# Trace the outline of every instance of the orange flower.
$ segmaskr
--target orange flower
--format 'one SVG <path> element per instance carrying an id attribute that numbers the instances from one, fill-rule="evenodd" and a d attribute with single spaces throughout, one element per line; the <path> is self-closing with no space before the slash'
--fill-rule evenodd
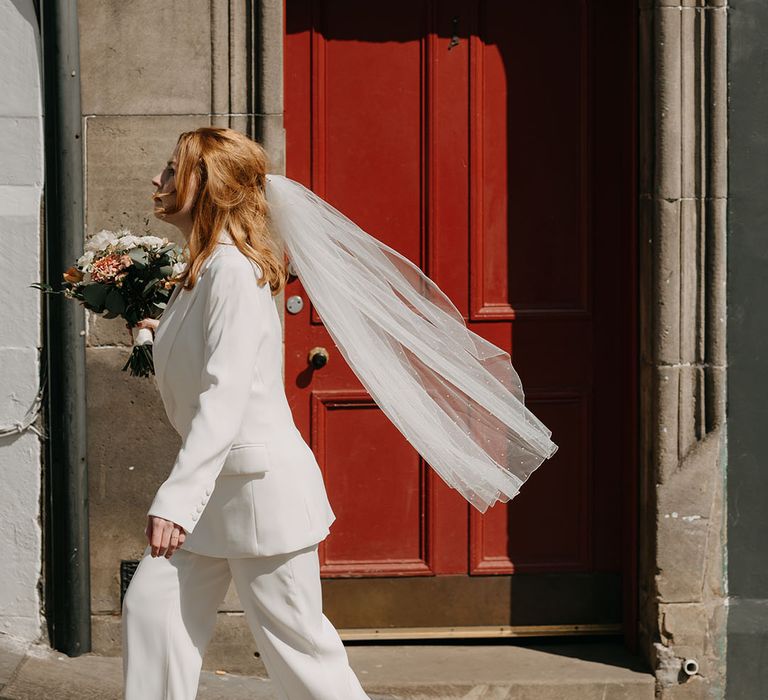
<path id="1" fill-rule="evenodd" d="M 116 275 L 125 267 L 121 256 L 117 254 L 113 253 L 94 261 L 92 267 L 92 279 L 97 282 L 109 282 L 114 280 Z"/>
<path id="2" fill-rule="evenodd" d="M 83 277 L 84 277 L 83 272 L 76 267 L 72 266 L 63 273 L 63 277 L 65 281 L 72 284 L 76 284 L 82 281 Z"/>

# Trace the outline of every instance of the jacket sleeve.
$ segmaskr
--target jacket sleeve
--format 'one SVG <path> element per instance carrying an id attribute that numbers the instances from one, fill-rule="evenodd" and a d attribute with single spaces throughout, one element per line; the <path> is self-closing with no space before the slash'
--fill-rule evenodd
<path id="1" fill-rule="evenodd" d="M 183 527 L 187 533 L 192 532 L 207 503 L 227 455 L 238 433 L 248 401 L 256 367 L 256 358 L 266 316 L 267 294 L 258 286 L 256 269 L 248 258 L 238 255 L 221 255 L 209 265 L 205 279 L 201 276 L 197 284 L 205 284 L 204 295 L 204 358 L 198 407 L 167 479 L 161 484 L 147 514 L 164 518 Z"/>

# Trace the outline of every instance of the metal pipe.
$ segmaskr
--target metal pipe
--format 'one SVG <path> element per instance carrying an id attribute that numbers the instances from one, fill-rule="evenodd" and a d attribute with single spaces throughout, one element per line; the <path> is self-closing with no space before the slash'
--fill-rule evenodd
<path id="1" fill-rule="evenodd" d="M 49 636 L 53 647 L 73 657 L 91 650 L 90 576 L 88 522 L 88 487 L 86 451 L 85 354 L 85 319 L 82 307 L 61 295 L 45 294 L 45 355 L 48 367 L 46 420 L 49 436 L 46 453 L 46 507 L 44 511 L 46 539 L 46 573 L 45 594 Z M 45 152 L 45 280 L 58 288 L 62 274 L 83 251 L 84 220 L 83 152 L 77 0 L 45 0 L 41 4 L 41 33 L 43 52 L 43 89 Z"/>

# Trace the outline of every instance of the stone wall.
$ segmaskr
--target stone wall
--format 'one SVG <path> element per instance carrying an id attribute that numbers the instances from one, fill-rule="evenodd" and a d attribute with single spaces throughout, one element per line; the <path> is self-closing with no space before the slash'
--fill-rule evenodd
<path id="1" fill-rule="evenodd" d="M 640 552 L 640 650 L 654 665 L 658 698 L 722 698 L 725 680 L 724 480 L 725 476 L 725 333 L 726 89 L 725 66 L 727 10 L 724 0 L 704 4 L 701 0 L 640 0 L 639 11 L 641 354 L 642 358 Z M 272 171 L 282 172 L 282 3 L 277 0 L 259 3 L 231 0 L 120 3 L 80 0 L 82 90 L 86 141 L 87 225 L 90 232 L 122 225 L 175 237 L 175 232 L 151 218 L 151 179 L 169 154 L 179 131 L 210 123 L 230 124 L 262 139 L 274 158 Z M 89 456 L 91 487 L 91 541 L 95 651 L 119 651 L 119 563 L 142 555 L 145 511 L 153 494 L 173 460 L 179 441 L 166 421 L 153 383 L 131 380 L 119 371 L 128 351 L 129 335 L 121 323 L 90 318 L 88 330 Z M 229 670 L 254 671 L 246 649 L 252 644 L 239 616 L 236 597 L 228 595 L 219 627 L 233 636 L 242 658 L 228 657 Z M 700 670 L 689 677 L 682 668 L 685 659 L 695 660 Z"/>
<path id="2" fill-rule="evenodd" d="M 255 3 L 244 0 L 196 0 L 112 2 L 79 0 L 82 102 L 85 142 L 86 232 L 126 227 L 140 234 L 148 232 L 182 242 L 180 231 L 152 217 L 151 178 L 163 168 L 180 132 L 208 124 L 230 126 L 261 140 L 271 157 L 271 172 L 283 172 L 282 111 L 273 107 L 282 104 L 282 81 L 254 79 L 265 64 L 265 41 L 256 55 L 254 36 L 281 16 L 281 2 Z M 107 320 L 88 314 L 87 339 L 88 454 L 90 499 L 91 573 L 94 652 L 120 653 L 120 562 L 140 559 L 144 551 L 146 512 L 156 490 L 169 471 L 181 442 L 167 420 L 154 381 L 133 378 L 120 370 L 129 353 L 131 335 L 120 320 Z M 245 658 L 237 670 L 255 671 L 250 641 L 239 616 L 240 605 L 232 588 L 223 605 L 222 626 L 233 620 L 232 630 L 218 633 L 237 636 Z M 279 20 L 268 35 L 281 45 L 282 29 Z"/>

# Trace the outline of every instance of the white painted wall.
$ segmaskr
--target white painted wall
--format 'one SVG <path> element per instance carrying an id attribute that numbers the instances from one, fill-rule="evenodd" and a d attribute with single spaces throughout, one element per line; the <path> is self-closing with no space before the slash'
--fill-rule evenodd
<path id="1" fill-rule="evenodd" d="M 40 217 L 43 180 L 43 150 L 40 43 L 37 22 L 31 0 L 0 0 L 0 172 L 0 426 L 12 424 L 24 418 L 38 391 L 40 350 L 42 344 L 41 293 L 28 285 L 42 279 Z M 39 589 L 42 560 L 42 535 L 40 519 L 41 461 L 42 445 L 37 434 L 29 429 L 15 435 L 0 436 L 0 635 L 31 641 L 38 640 L 42 634 L 41 598 Z"/>

